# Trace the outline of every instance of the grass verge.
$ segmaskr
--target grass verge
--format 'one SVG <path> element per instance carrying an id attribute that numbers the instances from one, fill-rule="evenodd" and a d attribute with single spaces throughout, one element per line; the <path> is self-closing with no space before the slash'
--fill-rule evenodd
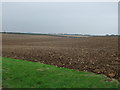
<path id="1" fill-rule="evenodd" d="M 8 58 L 2 58 L 2 80 L 3 88 L 118 88 L 119 84 L 119 82 L 118 81 L 113 79 L 112 82 L 110 79 L 103 75 L 98 75 L 93 73 L 85 72 L 81 72 L 65 68 L 61 68 L 49 65 L 33 62 L 21 60 L 19 60 Z"/>

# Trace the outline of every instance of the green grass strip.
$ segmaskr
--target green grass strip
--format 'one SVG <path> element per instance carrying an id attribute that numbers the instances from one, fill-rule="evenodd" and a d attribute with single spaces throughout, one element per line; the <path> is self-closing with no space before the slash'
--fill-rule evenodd
<path id="1" fill-rule="evenodd" d="M 2 79 L 3 87 L 6 88 L 118 88 L 119 84 L 120 83 L 116 80 L 109 81 L 109 80 L 110 79 L 103 75 L 98 75 L 93 73 L 85 72 L 81 72 L 74 70 L 65 68 L 61 68 L 49 65 L 39 63 L 35 62 L 26 61 L 22 60 L 18 60 L 9 58 L 2 58 L 2 75 L 3 75 Z"/>

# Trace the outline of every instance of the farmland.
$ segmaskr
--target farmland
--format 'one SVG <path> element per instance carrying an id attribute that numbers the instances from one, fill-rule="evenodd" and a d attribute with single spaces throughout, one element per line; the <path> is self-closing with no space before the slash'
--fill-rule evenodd
<path id="1" fill-rule="evenodd" d="M 12 34 L 3 34 L 2 37 L 2 56 L 16 59 L 29 60 L 29 61 L 38 62 L 42 63 L 56 66 L 61 67 L 69 68 L 70 69 L 74 69 L 79 71 L 92 72 L 99 74 L 103 74 L 111 78 L 116 78 L 114 79 L 120 80 L 120 61 L 118 57 L 118 37 L 113 36 L 113 37 L 83 37 L 77 38 L 61 37 L 42 35 L 32 35 Z"/>

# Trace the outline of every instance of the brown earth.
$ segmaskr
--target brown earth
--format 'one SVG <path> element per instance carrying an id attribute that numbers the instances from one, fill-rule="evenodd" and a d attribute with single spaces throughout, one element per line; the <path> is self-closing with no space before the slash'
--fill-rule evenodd
<path id="1" fill-rule="evenodd" d="M 64 67 L 81 71 L 85 71 L 94 72 L 100 74 L 104 74 L 109 77 L 111 78 L 120 79 L 120 60 L 118 57 L 118 37 L 113 36 L 111 37 L 87 37 L 75 38 L 61 37 L 42 35 L 31 35 L 13 34 L 3 34 L 2 37 L 2 46 L 3 44 L 2 51 L 2 56 L 4 57 L 8 57 L 18 59 L 28 60 L 30 61 L 39 62 L 47 64 L 54 65 L 60 67 Z"/>

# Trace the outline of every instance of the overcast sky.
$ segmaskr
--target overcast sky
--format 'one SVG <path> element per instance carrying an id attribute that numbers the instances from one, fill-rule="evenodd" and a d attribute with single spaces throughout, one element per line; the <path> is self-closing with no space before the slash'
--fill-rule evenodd
<path id="1" fill-rule="evenodd" d="M 64 3 L 60 2 L 57 3 L 53 2 L 47 2 L 45 3 L 39 2 L 33 3 L 35 2 L 20 2 L 14 3 L 16 2 L 6 3 L 8 2 L 4 3 L 2 8 L 3 12 L 3 18 L 2 16 L 3 22 L 3 30 L 13 32 L 25 32 L 52 33 L 70 33 L 89 34 L 117 34 L 118 32 L 118 3 L 116 2 L 84 2 L 86 3 L 80 2 L 68 2 Z"/>

